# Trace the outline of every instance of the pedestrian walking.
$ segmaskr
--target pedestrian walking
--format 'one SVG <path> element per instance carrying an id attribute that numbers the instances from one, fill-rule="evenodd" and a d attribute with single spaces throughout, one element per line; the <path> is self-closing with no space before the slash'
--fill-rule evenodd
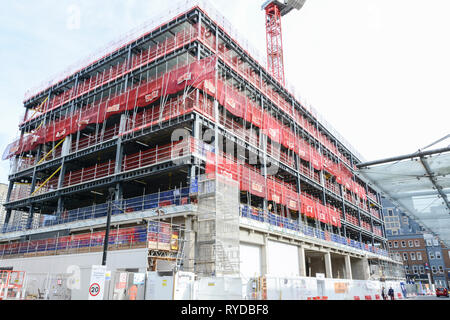
<path id="1" fill-rule="evenodd" d="M 382 288 L 382 293 L 381 291 L 382 298 L 383 300 L 387 300 L 386 294 L 384 286 Z"/>
<path id="2" fill-rule="evenodd" d="M 390 289 L 388 291 L 388 295 L 389 295 L 391 300 L 394 300 L 394 291 L 392 287 L 390 287 Z"/>

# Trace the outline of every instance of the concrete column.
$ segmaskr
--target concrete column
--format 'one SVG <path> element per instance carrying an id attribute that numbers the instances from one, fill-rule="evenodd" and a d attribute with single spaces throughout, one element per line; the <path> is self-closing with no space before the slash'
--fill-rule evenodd
<path id="1" fill-rule="evenodd" d="M 32 221 L 34 217 L 34 209 L 33 205 L 31 205 L 29 210 L 29 214 L 27 220 L 26 226 L 26 230 L 30 230 L 32 226 Z"/>
<path id="2" fill-rule="evenodd" d="M 303 247 L 299 246 L 298 248 L 299 260 L 299 276 L 304 277 L 306 277 L 306 262 L 305 251 Z"/>
<path id="3" fill-rule="evenodd" d="M 324 256 L 325 264 L 325 268 L 326 278 L 333 278 L 332 271 L 331 255 L 328 251 Z"/>
<path id="4" fill-rule="evenodd" d="M 267 274 L 268 272 L 268 263 L 267 244 L 267 238 L 268 237 L 264 236 L 264 245 L 261 246 L 261 275 L 263 276 Z"/>
<path id="5" fill-rule="evenodd" d="M 71 150 L 70 150 L 72 143 L 72 135 L 68 135 L 65 139 L 63 143 L 62 144 L 62 149 L 61 156 L 63 157 L 70 153 Z"/>
<path id="6" fill-rule="evenodd" d="M 345 259 L 345 278 L 348 279 L 352 280 L 352 274 L 351 263 L 351 259 L 349 255 L 346 255 L 344 259 Z"/>
<path id="7" fill-rule="evenodd" d="M 362 259 L 363 277 L 364 277 L 363 280 L 368 280 L 370 277 L 370 268 L 367 257 Z"/>
<path id="8" fill-rule="evenodd" d="M 11 209 L 7 209 L 6 211 L 5 218 L 3 225 L 3 232 L 5 232 L 8 226 L 12 211 Z"/>

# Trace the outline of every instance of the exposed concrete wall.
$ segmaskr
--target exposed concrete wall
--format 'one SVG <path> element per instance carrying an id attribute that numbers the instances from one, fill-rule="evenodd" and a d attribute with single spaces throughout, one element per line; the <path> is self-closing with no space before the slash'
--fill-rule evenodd
<path id="1" fill-rule="evenodd" d="M 355 259 L 357 258 L 351 258 L 352 279 L 357 280 L 365 280 L 369 279 L 370 272 L 367 258 Z"/>
<path id="2" fill-rule="evenodd" d="M 339 255 L 331 255 L 332 271 L 332 278 L 339 279 L 348 279 L 346 269 L 345 260 L 345 256 Z"/>
<path id="3" fill-rule="evenodd" d="M 320 273 L 324 274 L 326 273 L 325 266 L 324 256 L 308 256 L 307 254 L 307 264 L 308 270 L 307 274 L 311 277 L 315 277 L 317 273 Z"/>

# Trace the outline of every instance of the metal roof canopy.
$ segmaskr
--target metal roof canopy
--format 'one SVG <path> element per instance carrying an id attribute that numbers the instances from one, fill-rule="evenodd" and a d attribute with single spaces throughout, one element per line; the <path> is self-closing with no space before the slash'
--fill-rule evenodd
<path id="1" fill-rule="evenodd" d="M 443 148 L 425 151 L 420 150 L 411 154 L 374 161 L 358 164 L 358 173 L 371 181 L 390 200 L 404 210 L 406 214 L 410 216 L 429 231 L 438 237 L 450 248 L 450 145 Z M 435 142 L 440 142 L 450 137 L 449 135 Z"/>

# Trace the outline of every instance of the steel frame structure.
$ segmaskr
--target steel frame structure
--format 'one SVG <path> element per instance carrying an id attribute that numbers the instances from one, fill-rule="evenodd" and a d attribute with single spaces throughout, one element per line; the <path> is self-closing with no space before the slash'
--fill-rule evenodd
<path id="1" fill-rule="evenodd" d="M 116 187 L 117 200 L 123 199 L 124 190 L 141 178 L 154 181 L 158 175 L 178 175 L 183 178 L 183 185 L 189 185 L 193 178 L 204 171 L 205 160 L 193 154 L 186 155 L 184 163 L 175 164 L 170 162 L 156 163 L 127 172 L 121 170 L 124 156 L 137 149 L 142 140 L 163 139 L 171 129 L 188 128 L 193 139 L 200 139 L 203 130 L 208 128 L 216 130 L 221 139 L 235 143 L 249 154 L 260 156 L 264 161 L 276 164 L 280 169 L 277 178 L 295 186 L 296 191 L 313 197 L 325 205 L 334 207 L 340 211 L 342 226 L 338 228 L 316 220 L 304 220 L 319 229 L 330 231 L 363 243 L 380 244 L 382 249 L 387 249 L 383 221 L 380 214 L 382 208 L 380 194 L 366 181 L 354 176 L 353 181 L 361 185 L 368 196 L 366 200 L 355 200 L 355 196 L 341 184 L 330 183 L 325 170 L 315 170 L 310 162 L 303 160 L 296 152 L 284 151 L 284 159 L 268 152 L 267 145 L 268 138 L 260 132 L 258 139 L 262 137 L 263 145 L 257 145 L 245 135 L 234 129 L 234 125 L 241 125 L 242 121 L 229 116 L 224 106 L 220 107 L 224 115 L 223 122 L 216 122 L 214 118 L 196 109 L 161 122 L 156 125 L 123 135 L 116 135 L 80 150 L 76 149 L 38 164 L 41 146 L 32 151 L 37 155 L 35 164 L 11 174 L 6 204 L 7 212 L 6 225 L 13 209 L 27 212 L 32 220 L 34 212 L 52 209 L 54 214 L 60 215 L 67 209 L 65 204 L 74 202 L 80 195 L 103 191 L 109 187 Z M 115 88 L 119 92 L 138 82 L 141 76 L 159 67 L 163 68 L 183 55 L 197 60 L 215 55 L 217 59 L 217 74 L 257 102 L 264 110 L 293 131 L 297 136 L 302 138 L 321 155 L 326 156 L 352 173 L 360 161 L 348 148 L 329 132 L 289 91 L 248 53 L 217 23 L 209 17 L 207 12 L 197 6 L 151 32 L 118 49 L 111 54 L 79 71 L 62 81 L 26 100 L 24 104 L 26 111 L 24 120 L 20 125 L 21 134 L 35 130 L 43 123 L 50 123 L 71 111 L 79 110 L 96 97 Z M 172 30 L 188 26 L 197 26 L 197 36 L 187 43 L 147 64 L 123 74 L 119 77 L 96 88 L 32 119 L 27 118 L 30 109 L 46 103 L 56 94 L 77 86 L 79 82 L 117 62 L 129 59 L 140 52 L 157 38 L 163 38 L 173 34 Z M 91 163 L 95 158 L 105 154 L 116 163 L 114 173 L 97 179 L 82 182 L 72 186 L 63 186 L 64 174 L 84 163 Z M 14 200 L 10 199 L 17 182 L 29 182 L 33 193 L 40 180 L 47 178 L 60 166 L 60 174 L 55 190 Z M 103 133 L 106 127 L 100 124 L 89 128 L 93 135 Z M 268 199 L 258 198 L 264 210 L 268 210 Z M 294 111 L 303 117 L 303 124 L 298 123 L 293 116 Z M 72 135 L 77 145 L 81 136 L 79 132 Z M 203 92 L 198 88 L 194 91 L 197 101 Z M 132 120 L 137 113 L 126 111 L 126 115 Z M 249 80 L 249 73 L 245 70 L 250 70 L 257 80 Z M 255 197 L 246 195 L 249 202 L 254 201 Z M 382 232 L 371 232 L 374 226 Z M 218 47 L 227 48 L 228 55 Z M 254 126 L 244 121 L 244 127 Z"/>

